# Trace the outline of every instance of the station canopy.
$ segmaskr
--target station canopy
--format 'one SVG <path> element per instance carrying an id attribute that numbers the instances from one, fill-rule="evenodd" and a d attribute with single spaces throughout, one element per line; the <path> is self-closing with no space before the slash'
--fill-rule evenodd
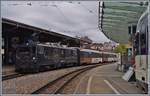
<path id="1" fill-rule="evenodd" d="M 103 14 L 102 20 L 101 23 L 102 21 L 101 28 L 103 33 L 110 39 L 116 42 L 121 43 L 127 43 L 129 39 L 128 28 L 129 26 L 136 25 L 138 21 L 138 20 L 144 11 L 147 9 L 148 3 L 146 0 L 136 1 L 137 2 L 133 1 L 135 2 L 125 1 L 124 0 L 117 2 L 110 2 L 106 0 L 106 1 L 103 2 L 103 10 L 102 14 Z M 99 14 L 101 14 L 100 12 Z"/>

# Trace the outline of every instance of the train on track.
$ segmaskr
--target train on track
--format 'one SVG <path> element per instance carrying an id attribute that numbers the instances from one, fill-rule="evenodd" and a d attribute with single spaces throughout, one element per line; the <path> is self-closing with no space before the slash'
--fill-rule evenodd
<path id="1" fill-rule="evenodd" d="M 93 50 L 87 49 L 82 49 L 75 47 L 69 47 L 57 46 L 53 44 L 43 44 L 39 43 L 37 44 L 23 44 L 18 46 L 16 50 L 16 63 L 15 65 L 16 71 L 21 72 L 38 72 L 42 69 L 53 69 L 58 68 L 71 66 L 75 66 L 87 64 L 91 64 L 107 62 L 113 62 L 117 61 L 117 54 L 113 53 L 105 52 L 101 52 Z"/>
<path id="2" fill-rule="evenodd" d="M 150 37 L 148 37 L 148 33 L 149 35 L 148 30 L 148 11 L 149 10 L 145 11 L 139 20 L 137 26 L 137 30 L 135 35 L 134 46 L 135 62 L 135 74 L 136 78 L 137 86 L 141 87 L 147 94 L 148 90 L 148 44 L 149 40 L 148 40 Z"/>

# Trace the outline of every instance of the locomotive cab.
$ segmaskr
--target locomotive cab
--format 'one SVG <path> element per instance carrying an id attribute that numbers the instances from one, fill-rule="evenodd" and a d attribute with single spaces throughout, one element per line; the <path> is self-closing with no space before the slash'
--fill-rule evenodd
<path id="1" fill-rule="evenodd" d="M 36 46 L 32 45 L 33 46 L 29 45 L 31 46 L 27 45 L 19 45 L 16 50 L 16 64 L 15 65 L 16 71 L 23 72 L 24 72 L 32 70 L 33 72 L 33 69 L 38 68 L 38 65 L 36 65 L 37 60 L 36 55 Z"/>

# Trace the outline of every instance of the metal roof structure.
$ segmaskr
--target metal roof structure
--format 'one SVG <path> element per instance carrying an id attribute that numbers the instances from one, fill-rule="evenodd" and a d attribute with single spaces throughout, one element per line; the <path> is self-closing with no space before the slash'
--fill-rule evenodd
<path id="1" fill-rule="evenodd" d="M 11 20 L 7 18 L 2 18 L 2 36 L 4 39 L 6 35 L 6 37 L 11 37 L 11 38 L 16 36 L 17 38 L 18 36 L 22 38 L 26 37 L 30 37 L 33 33 L 38 33 L 39 37 L 39 41 L 42 42 L 56 42 L 54 43 L 58 42 L 56 43 L 60 42 L 64 44 L 67 44 L 72 47 L 76 47 L 80 46 L 80 39 L 78 38 L 73 37 L 58 33 L 59 32 L 56 32 L 44 29 L 30 25 L 25 24 L 17 21 Z M 9 35 L 11 36 L 8 36 Z"/>
<path id="2" fill-rule="evenodd" d="M 101 31 L 110 39 L 116 42 L 121 43 L 127 43 L 129 38 L 128 30 L 129 31 L 128 27 L 131 26 L 136 26 L 138 20 L 144 11 L 147 9 L 148 3 L 146 0 L 136 1 L 131 1 L 133 2 L 127 1 L 121 1 L 121 0 L 118 2 L 110 2 L 106 0 L 103 1 L 105 2 L 101 1 L 99 3 L 99 27 Z"/>

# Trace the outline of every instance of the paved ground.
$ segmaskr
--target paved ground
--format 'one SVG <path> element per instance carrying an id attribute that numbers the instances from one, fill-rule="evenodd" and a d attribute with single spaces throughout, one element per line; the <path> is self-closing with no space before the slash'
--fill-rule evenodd
<path id="1" fill-rule="evenodd" d="M 106 65 L 95 68 L 81 75 L 75 80 L 71 82 L 70 87 L 69 84 L 67 89 L 67 87 L 61 92 L 63 93 L 86 94 L 140 94 L 143 92 L 136 88 L 135 84 L 131 83 L 128 82 L 122 79 L 122 77 L 124 73 L 120 72 L 119 72 L 116 70 L 117 66 L 116 64 L 108 64 L 110 65 Z"/>

